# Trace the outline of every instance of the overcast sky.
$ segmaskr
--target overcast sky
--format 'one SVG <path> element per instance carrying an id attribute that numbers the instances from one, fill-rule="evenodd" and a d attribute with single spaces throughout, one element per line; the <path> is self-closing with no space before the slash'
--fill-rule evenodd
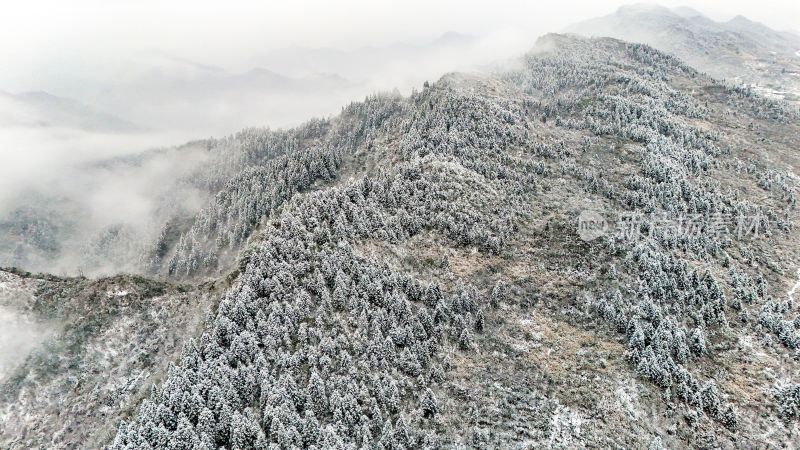
<path id="1" fill-rule="evenodd" d="M 397 41 L 418 42 L 430 39 L 446 31 L 479 34 L 510 28 L 535 34 L 559 30 L 573 22 L 609 13 L 627 2 L 610 0 L 581 1 L 571 0 L 521 1 L 405 0 L 401 1 L 365 0 L 224 1 L 180 0 L 173 1 L 139 0 L 98 0 L 44 1 L 5 1 L 0 16 L 0 90 L 20 91 L 38 88 L 37 84 L 67 74 L 102 73 L 113 61 L 128 58 L 139 52 L 160 52 L 234 70 L 241 69 L 254 53 L 292 45 L 347 48 L 368 45 L 383 45 Z M 716 19 L 725 19 L 740 14 L 778 29 L 800 29 L 800 2 L 783 0 L 744 1 L 740 0 L 666 0 L 659 3 L 665 6 L 690 6 Z"/>

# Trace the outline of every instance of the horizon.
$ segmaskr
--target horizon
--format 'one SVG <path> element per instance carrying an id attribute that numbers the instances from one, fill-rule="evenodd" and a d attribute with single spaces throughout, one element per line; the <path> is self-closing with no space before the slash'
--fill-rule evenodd
<path id="1" fill-rule="evenodd" d="M 263 5 L 245 1 L 234 2 L 221 11 L 208 2 L 154 4 L 148 1 L 132 3 L 85 1 L 67 4 L 45 1 L 16 4 L 0 20 L 0 51 L 7 68 L 0 76 L 0 90 L 16 93 L 41 89 L 59 96 L 57 80 L 70 77 L 87 82 L 111 75 L 103 72 L 146 54 L 159 54 L 198 64 L 219 67 L 235 74 L 254 68 L 253 59 L 260 54 L 288 48 L 352 50 L 367 47 L 380 48 L 398 44 L 423 45 L 451 32 L 479 37 L 499 33 L 518 33 L 517 39 L 528 39 L 531 47 L 537 35 L 560 31 L 574 23 L 615 12 L 620 7 L 635 4 L 657 4 L 668 8 L 689 7 L 716 21 L 725 21 L 739 15 L 781 31 L 800 31 L 800 5 L 786 1 L 747 2 L 697 1 L 630 2 L 620 1 L 585 2 L 575 1 L 530 4 L 523 2 L 504 0 L 487 5 L 463 5 L 450 0 L 429 5 L 416 1 L 401 5 L 390 3 L 377 5 L 357 0 L 334 4 L 313 0 L 300 2 L 293 6 Z M 347 13 L 358 9 L 358 18 Z"/>

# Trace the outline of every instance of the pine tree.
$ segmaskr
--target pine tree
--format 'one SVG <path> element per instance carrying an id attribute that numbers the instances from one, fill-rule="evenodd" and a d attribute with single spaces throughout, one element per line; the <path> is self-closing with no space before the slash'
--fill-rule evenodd
<path id="1" fill-rule="evenodd" d="M 490 304 L 494 307 L 496 307 L 506 299 L 506 291 L 507 289 L 504 282 L 497 281 L 494 286 L 491 292 L 490 299 Z"/>
<path id="2" fill-rule="evenodd" d="M 470 332 L 468 328 L 464 328 L 461 332 L 459 336 L 458 342 L 459 346 L 462 350 L 469 350 L 472 345 L 472 337 Z"/>
<path id="3" fill-rule="evenodd" d="M 303 424 L 302 433 L 301 433 L 304 446 L 316 445 L 320 438 L 321 434 L 321 428 L 319 422 L 311 410 L 306 410 Z"/>
<path id="4" fill-rule="evenodd" d="M 171 435 L 168 447 L 171 450 L 192 450 L 200 445 L 200 441 L 189 419 L 185 415 L 181 415 L 178 420 L 177 430 Z"/>
<path id="5" fill-rule="evenodd" d="M 689 347 L 693 354 L 698 355 L 703 355 L 706 351 L 706 344 L 705 335 L 701 328 L 694 328 L 690 334 L 689 339 Z"/>
<path id="6" fill-rule="evenodd" d="M 432 390 L 427 387 L 424 392 L 420 401 L 421 408 L 423 413 L 423 416 L 427 418 L 433 418 L 438 412 L 438 403 L 436 398 Z"/>
<path id="7" fill-rule="evenodd" d="M 307 397 L 310 405 L 314 412 L 320 414 L 325 414 L 328 410 L 328 397 L 326 392 L 325 383 L 315 370 L 310 375 L 307 387 Z"/>

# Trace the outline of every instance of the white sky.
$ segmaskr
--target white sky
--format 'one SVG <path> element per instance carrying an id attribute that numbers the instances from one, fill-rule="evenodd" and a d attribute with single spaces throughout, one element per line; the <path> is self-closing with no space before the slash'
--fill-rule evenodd
<path id="1" fill-rule="evenodd" d="M 205 63 L 238 69 L 252 54 L 290 45 L 348 48 L 366 45 L 382 45 L 399 41 L 412 42 L 430 39 L 446 31 L 478 34 L 509 28 L 535 33 L 557 31 L 573 22 L 610 13 L 620 6 L 632 2 L 609 0 L 582 1 L 572 0 L 518 1 L 412 0 L 394 1 L 378 0 L 209 1 L 201 0 L 69 0 L 36 1 L 0 0 L 0 90 L 35 89 L 37 81 L 51 79 L 65 73 L 83 73 L 102 70 L 106 63 L 144 51 L 157 51 Z M 658 2 L 665 6 L 690 6 L 715 19 L 725 19 L 740 14 L 778 29 L 800 30 L 800 2 L 783 0 L 744 1 L 740 0 L 666 0 Z"/>

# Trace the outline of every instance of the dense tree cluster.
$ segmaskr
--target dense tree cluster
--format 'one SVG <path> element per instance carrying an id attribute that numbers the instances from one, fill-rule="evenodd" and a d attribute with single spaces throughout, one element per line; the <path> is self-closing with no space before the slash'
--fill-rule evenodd
<path id="1" fill-rule="evenodd" d="M 736 109 L 748 111 L 752 116 L 758 119 L 771 120 L 775 120 L 781 122 L 788 122 L 792 120 L 797 120 L 800 116 L 800 111 L 794 106 L 782 101 L 765 97 L 760 95 L 756 95 L 750 86 L 738 84 L 724 86 L 728 95 L 726 98 L 728 103 Z"/>
<path id="2" fill-rule="evenodd" d="M 725 404 L 713 380 L 702 382 L 687 369 L 687 363 L 706 354 L 708 350 L 706 330 L 724 326 L 728 323 L 725 315 L 726 298 L 714 276 L 691 269 L 686 262 L 644 245 L 638 245 L 628 256 L 627 264 L 631 266 L 630 272 L 638 274 L 638 288 L 627 297 L 618 290 L 610 296 L 601 298 L 591 304 L 599 315 L 627 337 L 628 358 L 639 373 L 663 388 L 666 399 L 675 398 L 704 411 L 730 428 L 736 427 L 736 416 L 732 407 Z"/>
<path id="3" fill-rule="evenodd" d="M 421 178 L 419 163 L 409 165 L 393 178 L 366 179 L 352 186 L 323 191 L 288 205 L 286 214 L 267 231 L 268 238 L 250 257 L 240 282 L 223 298 L 212 325 L 197 343 L 188 345 L 179 365 L 172 368 L 166 382 L 143 404 L 136 422 L 122 426 L 114 448 L 156 448 L 198 444 L 202 448 L 263 448 L 268 445 L 328 448 L 350 443 L 387 448 L 405 448 L 430 443 L 431 437 L 416 431 L 417 423 L 437 414 L 436 398 L 432 388 L 443 374 L 436 353 L 448 340 L 468 349 L 470 334 L 481 330 L 480 310 L 487 303 L 473 287 L 449 297 L 438 287 L 394 271 L 376 261 L 363 260 L 354 253 L 348 239 L 401 239 L 429 227 L 453 234 L 452 224 L 425 200 L 454 174 L 431 181 Z M 465 221 L 482 219 L 468 213 L 465 203 L 452 198 L 451 213 Z M 480 242 L 491 242 L 489 236 L 474 236 Z"/>
<path id="4" fill-rule="evenodd" d="M 284 131 L 272 131 L 268 129 L 247 129 L 223 140 L 205 142 L 213 155 L 185 180 L 216 194 L 209 205 L 192 218 L 192 225 L 177 236 L 168 232 L 171 223 L 167 223 L 149 255 L 148 270 L 181 276 L 213 271 L 234 259 L 244 243 L 263 217 L 272 212 L 295 194 L 309 188 L 311 184 L 329 182 L 335 178 L 345 156 L 370 139 L 371 134 L 393 126 L 392 118 L 403 111 L 403 100 L 391 95 L 378 95 L 346 107 L 334 123 L 327 120 L 313 120 L 295 129 Z"/>
<path id="5" fill-rule="evenodd" d="M 778 301 L 770 299 L 763 304 L 759 313 L 758 320 L 759 324 L 775 335 L 782 344 L 791 349 L 796 349 L 800 347 L 800 315 L 796 315 L 793 319 L 789 320 L 784 317 L 792 310 L 792 305 L 790 300 L 782 300 Z"/>
<path id="6" fill-rule="evenodd" d="M 504 150 L 521 139 L 521 119 L 498 105 L 443 85 L 429 88 L 413 97 L 412 105 L 420 112 L 395 125 L 407 131 L 401 145 L 402 162 L 361 179 L 283 201 L 282 211 L 265 225 L 264 241 L 247 253 L 238 283 L 223 297 L 215 317 L 199 341 L 188 345 L 179 364 L 172 367 L 166 381 L 144 402 L 135 421 L 122 425 L 112 448 L 283 448 L 292 447 L 341 448 L 345 447 L 404 448 L 431 447 L 436 441 L 428 423 L 438 415 L 437 385 L 446 374 L 441 352 L 446 348 L 471 351 L 474 335 L 485 329 L 483 308 L 502 302 L 506 291 L 501 283 L 484 293 L 466 284 L 452 292 L 358 255 L 353 245 L 370 240 L 398 243 L 422 232 L 437 232 L 458 246 L 473 247 L 487 253 L 501 253 L 513 229 L 523 192 L 532 192 L 536 185 L 534 173 L 525 165 L 515 165 Z M 385 108 L 369 107 L 369 100 L 362 108 L 369 126 L 358 133 L 369 133 L 392 116 Z M 324 160 L 320 153 L 286 153 L 286 167 L 295 167 L 308 156 Z M 241 199 L 273 188 L 278 170 Z M 252 215 L 265 215 L 275 209 L 272 205 Z M 335 154 L 338 147 L 322 147 Z M 290 170 L 285 177 L 298 180 Z M 264 199 L 252 204 L 268 204 Z"/>
<path id="7" fill-rule="evenodd" d="M 778 408 L 779 415 L 786 420 L 797 419 L 800 415 L 800 384 L 790 382 L 778 383 L 772 390 L 772 393 L 775 398 Z"/>

